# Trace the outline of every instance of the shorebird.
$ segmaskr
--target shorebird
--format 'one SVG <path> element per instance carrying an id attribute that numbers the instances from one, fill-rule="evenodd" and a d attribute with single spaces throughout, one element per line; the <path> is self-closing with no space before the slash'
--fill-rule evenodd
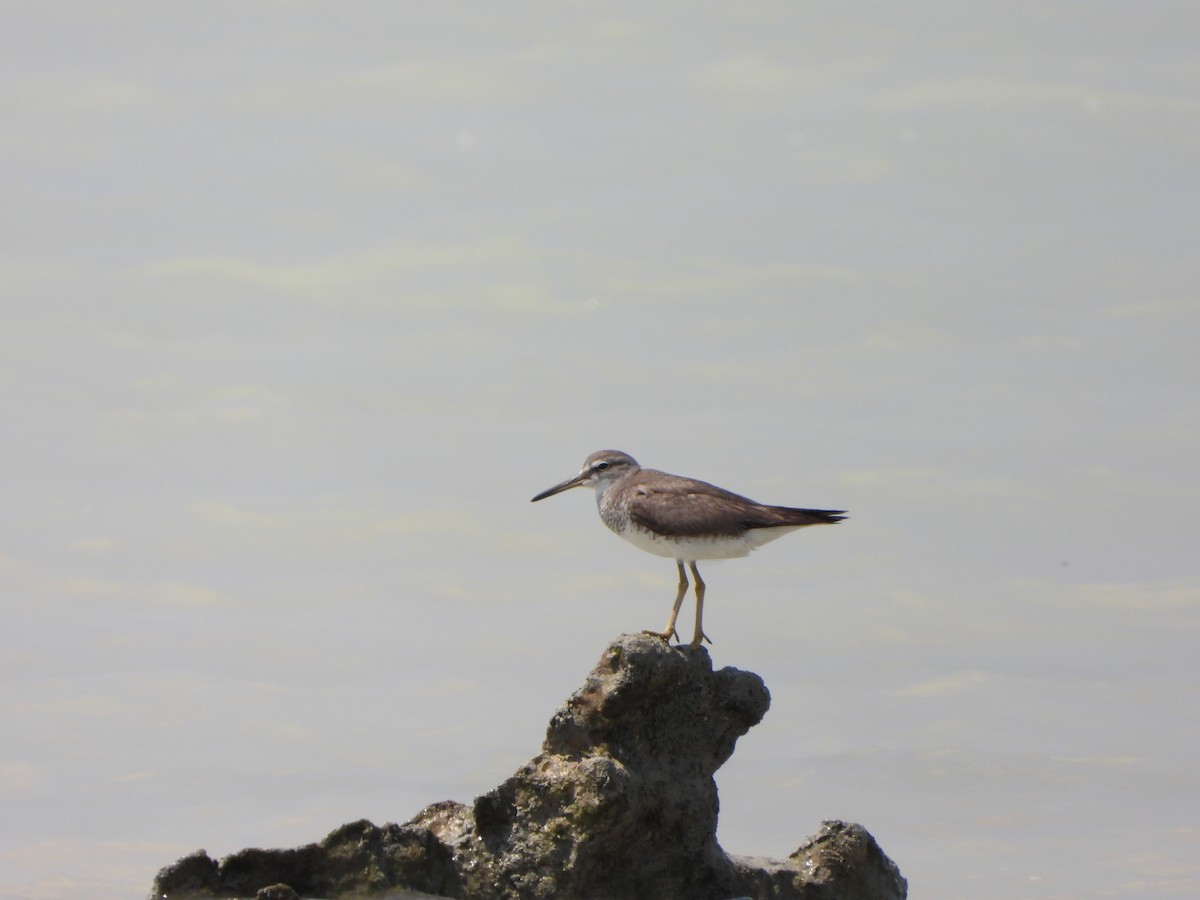
<path id="1" fill-rule="evenodd" d="M 701 627 L 705 587 L 697 567 L 697 560 L 726 559 L 747 556 L 752 550 L 797 529 L 811 525 L 836 523 L 845 518 L 843 510 L 804 509 L 761 504 L 706 482 L 641 467 L 633 457 L 619 450 L 602 450 L 588 456 L 578 474 L 532 497 L 533 503 L 575 487 L 593 487 L 600 517 L 608 528 L 637 547 L 652 554 L 675 559 L 679 575 L 677 594 L 664 631 L 643 631 L 667 641 L 677 636 L 676 621 L 689 585 L 684 563 L 690 568 L 695 580 L 696 611 L 694 635 L 690 645 L 693 649 L 710 640 Z"/>

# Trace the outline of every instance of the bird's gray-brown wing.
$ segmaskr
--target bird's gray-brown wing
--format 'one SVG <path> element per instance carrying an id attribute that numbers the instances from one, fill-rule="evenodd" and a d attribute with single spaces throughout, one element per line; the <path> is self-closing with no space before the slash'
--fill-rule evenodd
<path id="1" fill-rule="evenodd" d="M 750 499 L 702 481 L 674 476 L 660 478 L 656 472 L 645 472 L 649 476 L 630 487 L 629 514 L 634 524 L 658 534 L 679 536 L 732 535 L 754 528 L 809 525 L 835 522 L 841 519 L 840 511 L 795 509 L 762 505 Z"/>

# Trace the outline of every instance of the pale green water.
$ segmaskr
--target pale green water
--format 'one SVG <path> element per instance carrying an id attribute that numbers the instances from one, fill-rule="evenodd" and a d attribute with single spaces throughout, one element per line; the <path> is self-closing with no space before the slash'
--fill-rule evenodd
<path id="1" fill-rule="evenodd" d="M 438 799 L 472 800 L 538 752 L 547 720 L 618 632 L 661 627 L 674 592 L 674 568 L 608 535 L 585 495 L 532 506 L 528 498 L 603 447 L 770 502 L 851 510 L 849 521 L 704 569 L 714 661 L 762 674 L 774 706 L 719 775 L 722 844 L 729 852 L 786 856 L 827 817 L 862 822 L 926 900 L 1194 896 L 1200 892 L 1195 754 L 1200 718 L 1195 517 L 1200 504 L 1200 309 L 1195 298 L 1200 6 L 1187 4 L 642 4 L 160 4 L 112 0 L 101 4 L 7 4 L 0 34 L 4 238 L 0 245 L 0 492 L 0 714 L 0 899 L 121 900 L 145 894 L 158 868 L 202 846 L 218 857 L 248 846 L 298 847 L 356 818 L 402 822 Z"/>

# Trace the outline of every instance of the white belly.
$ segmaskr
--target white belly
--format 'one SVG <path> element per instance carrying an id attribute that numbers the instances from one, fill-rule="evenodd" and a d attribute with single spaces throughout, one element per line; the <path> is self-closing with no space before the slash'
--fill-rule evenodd
<path id="1" fill-rule="evenodd" d="M 746 556 L 754 549 L 803 526 L 791 526 L 751 529 L 739 536 L 727 537 L 668 537 L 629 525 L 617 534 L 640 549 L 658 556 L 687 561 L 737 558 Z"/>

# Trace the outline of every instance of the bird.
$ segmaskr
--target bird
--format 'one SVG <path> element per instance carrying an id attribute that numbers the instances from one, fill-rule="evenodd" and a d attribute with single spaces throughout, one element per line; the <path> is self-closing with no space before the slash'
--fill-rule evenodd
<path id="1" fill-rule="evenodd" d="M 821 524 L 834 524 L 846 518 L 846 510 L 805 509 L 763 504 L 701 480 L 643 468 L 627 452 L 603 449 L 589 455 L 576 475 L 537 494 L 530 502 L 536 502 L 576 487 L 593 487 L 600 518 L 611 531 L 648 553 L 675 559 L 679 577 L 677 596 L 663 631 L 644 630 L 668 643 L 679 636 L 675 624 L 689 585 L 685 563 L 695 579 L 696 616 L 694 634 L 689 646 L 695 650 L 704 642 L 712 643 L 701 626 L 706 586 L 697 568 L 697 560 L 726 559 L 747 556 L 752 550 L 800 528 Z"/>

